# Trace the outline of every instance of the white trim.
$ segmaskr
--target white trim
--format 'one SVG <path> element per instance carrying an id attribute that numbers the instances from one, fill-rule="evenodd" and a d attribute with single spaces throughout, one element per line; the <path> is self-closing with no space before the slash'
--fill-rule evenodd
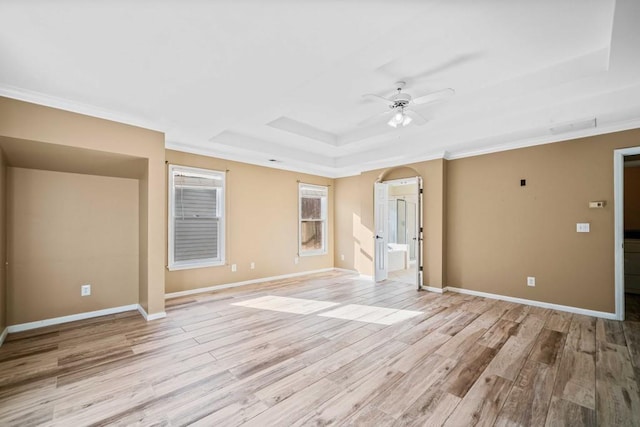
<path id="1" fill-rule="evenodd" d="M 445 292 L 446 292 L 447 288 L 440 288 L 422 285 L 419 287 L 423 290 L 425 290 L 431 292 L 442 294 Z"/>
<path id="2" fill-rule="evenodd" d="M 163 318 L 167 317 L 166 316 L 166 312 L 162 312 L 150 314 L 148 314 L 144 308 L 139 304 L 138 303 L 137 308 L 137 309 L 142 316 L 143 316 L 146 321 L 151 321 Z"/>
<path id="3" fill-rule="evenodd" d="M 5 340 L 8 334 L 8 327 L 5 327 L 3 331 L 0 335 L 0 347 L 1 347 Z"/>
<path id="4" fill-rule="evenodd" d="M 567 312 L 584 315 L 614 320 L 617 320 L 616 313 L 611 313 L 598 311 L 544 302 L 490 293 L 454 287 L 446 287 L 445 290 L 458 293 L 499 300 L 511 302 L 533 306 Z"/>
<path id="5" fill-rule="evenodd" d="M 556 135 L 549 134 L 520 140 L 510 143 L 475 149 L 446 152 L 418 154 L 410 158 L 404 156 L 397 160 L 383 159 L 372 162 L 342 168 L 327 166 L 321 169 L 302 161 L 293 159 L 285 163 L 273 164 L 260 159 L 233 153 L 225 153 L 170 140 L 165 140 L 165 148 L 174 150 L 263 166 L 278 169 L 311 174 L 335 179 L 339 178 L 359 175 L 364 172 L 376 169 L 382 169 L 442 158 L 450 160 L 540 145 L 640 128 L 640 119 L 631 119 L 603 124 L 599 121 L 597 127 L 566 134 Z M 0 96 L 99 118 L 166 133 L 168 126 L 159 122 L 119 112 L 113 111 L 47 94 L 9 85 L 0 85 Z M 465 141 L 451 141 L 452 146 Z M 500 138 L 499 134 L 485 139 Z"/>
<path id="6" fill-rule="evenodd" d="M 327 185 L 311 184 L 298 181 L 298 256 L 300 257 L 326 255 L 329 242 L 328 230 L 329 190 L 329 186 Z M 303 252 L 302 247 L 302 221 L 311 221 L 320 222 L 322 225 L 322 248 L 318 250 L 310 250 Z M 304 220 L 302 217 L 302 210 L 303 188 L 306 187 L 310 189 L 323 192 L 324 194 L 320 196 L 306 197 L 307 198 L 319 198 L 321 202 L 321 219 Z"/>
<path id="7" fill-rule="evenodd" d="M 348 273 L 357 274 L 359 280 L 373 281 L 373 276 L 369 275 L 365 275 L 360 273 L 356 270 L 334 267 L 333 270 L 340 271 Z"/>
<path id="8" fill-rule="evenodd" d="M 260 283 L 277 280 L 325 272 L 332 271 L 338 269 L 332 268 L 327 268 L 309 271 L 281 275 L 243 281 L 211 286 L 207 287 L 175 292 L 165 294 L 165 299 L 170 299 L 190 295 L 237 287 Z"/>
<path id="9" fill-rule="evenodd" d="M 129 311 L 133 311 L 137 309 L 139 305 L 137 304 L 132 304 L 130 305 L 122 306 L 105 309 L 59 317 L 26 323 L 8 326 L 6 329 L 9 333 L 14 333 L 19 332 L 65 323 L 92 318 Z"/>
<path id="10" fill-rule="evenodd" d="M 640 154 L 640 147 L 627 148 L 614 150 L 614 243 L 614 255 L 615 263 L 614 267 L 615 287 L 615 300 L 616 320 L 624 320 L 625 316 L 624 274 L 624 156 Z"/>
<path id="11" fill-rule="evenodd" d="M 226 241 L 226 230 L 225 226 L 226 222 L 226 172 L 223 171 L 170 164 L 168 166 L 168 201 L 167 205 L 168 231 L 168 264 L 167 268 L 169 271 L 211 267 L 221 266 L 225 265 Z M 219 181 L 221 181 L 221 185 L 216 187 L 216 194 L 217 200 L 216 204 L 218 223 L 218 258 L 214 259 L 204 259 L 185 261 L 175 261 L 174 258 L 174 214 L 175 194 L 174 175 L 175 171 L 189 173 Z"/>
<path id="12" fill-rule="evenodd" d="M 12 86 L 4 85 L 0 85 L 0 95 L 9 98 L 44 106 L 58 109 L 102 119 L 116 122 L 160 132 L 165 132 L 165 127 L 156 122 L 139 117 L 106 109 L 101 108 L 91 105 L 69 100 L 63 98 Z"/>
<path id="13" fill-rule="evenodd" d="M 357 270 L 341 268 L 337 267 L 334 267 L 333 270 L 338 271 L 344 272 L 347 273 L 359 274 L 359 272 Z"/>
<path id="14" fill-rule="evenodd" d="M 451 160 L 488 154 L 528 147 L 542 145 L 595 136 L 613 133 L 628 130 L 640 128 L 640 119 L 633 119 L 602 125 L 599 122 L 597 127 L 564 134 L 556 135 L 551 134 L 519 140 L 512 143 L 503 144 L 475 149 L 449 152 L 443 158 L 447 160 Z M 418 157 L 415 162 L 421 161 Z M 493 137 L 498 139 L 499 135 Z"/>

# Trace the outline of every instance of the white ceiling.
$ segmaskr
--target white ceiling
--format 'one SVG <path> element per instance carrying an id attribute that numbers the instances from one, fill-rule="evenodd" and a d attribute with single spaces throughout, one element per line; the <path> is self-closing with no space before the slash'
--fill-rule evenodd
<path id="1" fill-rule="evenodd" d="M 26 100 L 164 131 L 168 148 L 333 177 L 346 176 L 366 170 L 440 157 L 453 158 L 640 126 L 640 2 L 636 0 L 597 0 L 327 1 L 119 1 L 97 2 L 0 0 L 0 95 Z M 448 100 L 417 109 L 431 121 L 425 125 L 394 129 L 384 124 L 362 127 L 358 123 L 386 109 L 384 104 L 363 99 L 361 94 L 393 95 L 396 80 L 406 80 L 406 91 L 415 97 L 451 86 L 457 94 Z M 554 135 L 550 128 L 597 118 L 597 128 Z"/>

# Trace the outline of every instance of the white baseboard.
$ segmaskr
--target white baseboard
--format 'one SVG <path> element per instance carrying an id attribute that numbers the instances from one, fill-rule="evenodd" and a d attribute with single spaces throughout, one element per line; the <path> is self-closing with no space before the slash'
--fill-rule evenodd
<path id="1" fill-rule="evenodd" d="M 13 333 L 25 331 L 38 328 L 87 319 L 97 317 L 124 312 L 129 311 L 133 311 L 138 308 L 138 304 L 133 304 L 129 305 L 116 307 L 71 315 L 48 319 L 32 322 L 8 326 L 5 330 L 9 333 Z"/>
<path id="2" fill-rule="evenodd" d="M 355 274 L 359 276 L 358 278 L 361 280 L 373 281 L 374 280 L 373 276 L 369 275 L 365 275 L 360 273 L 356 270 L 340 268 L 334 267 L 333 270 L 340 271 L 342 272 Z"/>
<path id="3" fill-rule="evenodd" d="M 335 267 L 331 270 L 339 271 L 347 273 L 357 274 L 361 274 L 356 270 L 348 269 L 336 267 Z"/>
<path id="4" fill-rule="evenodd" d="M 283 279 L 290 278 L 312 274 L 338 270 L 332 267 L 331 268 L 327 268 L 315 270 L 268 277 L 244 281 L 225 284 L 217 285 L 189 290 L 174 292 L 165 294 L 165 299 L 175 298 L 190 295 L 237 287 Z"/>
<path id="5" fill-rule="evenodd" d="M 8 332 L 8 327 L 5 327 L 3 331 L 0 335 L 0 345 L 1 347 L 7 337 L 9 330 Z"/>
<path id="6" fill-rule="evenodd" d="M 421 289 L 431 292 L 442 294 L 442 293 L 446 292 L 447 289 L 445 288 L 440 288 L 428 286 L 421 285 Z"/>
<path id="7" fill-rule="evenodd" d="M 147 321 L 151 321 L 159 319 L 166 317 L 166 312 L 162 311 L 164 312 L 154 313 L 149 315 L 140 304 L 137 304 L 137 309 L 140 313 Z"/>
<path id="8" fill-rule="evenodd" d="M 561 311 L 577 314 L 603 318 L 613 320 L 617 320 L 616 313 L 611 313 L 598 311 L 544 302 L 495 294 L 454 287 L 446 287 L 445 290 L 447 291 L 500 300 L 522 304 Z"/>

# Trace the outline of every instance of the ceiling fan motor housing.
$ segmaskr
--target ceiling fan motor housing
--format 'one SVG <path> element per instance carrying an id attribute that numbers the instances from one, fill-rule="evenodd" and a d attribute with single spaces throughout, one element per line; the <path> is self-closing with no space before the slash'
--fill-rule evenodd
<path id="1" fill-rule="evenodd" d="M 410 95 L 406 93 L 398 92 L 398 93 L 392 96 L 390 100 L 394 103 L 389 107 L 391 108 L 406 107 L 409 103 L 411 101 L 411 97 Z"/>

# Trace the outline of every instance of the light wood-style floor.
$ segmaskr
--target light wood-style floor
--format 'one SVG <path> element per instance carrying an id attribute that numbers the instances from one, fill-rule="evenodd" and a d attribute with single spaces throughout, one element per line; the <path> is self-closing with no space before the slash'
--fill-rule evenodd
<path id="1" fill-rule="evenodd" d="M 168 318 L 147 323 L 136 313 L 127 313 L 10 335 L 0 350 L 0 426 L 57 425 L 174 425 L 231 426 L 358 425 L 377 426 L 398 425 L 455 426 L 484 425 L 592 425 L 609 426 L 640 425 L 640 322 L 617 322 L 452 293 L 415 292 L 413 286 L 392 282 L 376 285 L 345 273 L 335 272 L 168 300 Z M 327 312 L 340 313 L 351 303 L 356 321 L 326 316 Z M 376 311 L 367 306 L 401 309 Z"/>

